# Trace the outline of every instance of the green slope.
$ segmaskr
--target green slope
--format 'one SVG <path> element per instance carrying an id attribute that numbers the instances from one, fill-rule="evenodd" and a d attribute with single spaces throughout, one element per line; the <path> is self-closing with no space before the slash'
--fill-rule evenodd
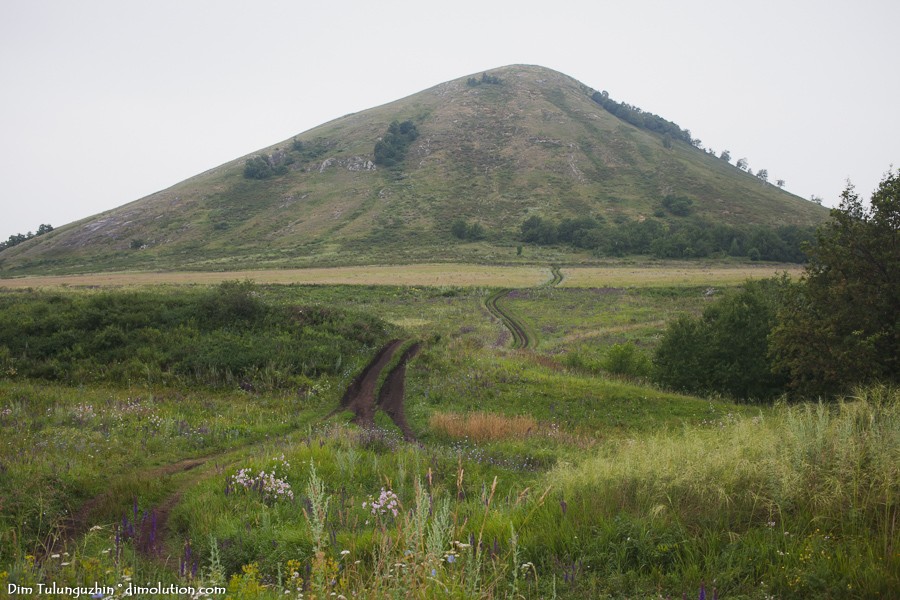
<path id="1" fill-rule="evenodd" d="M 597 215 L 610 222 L 657 217 L 660 201 L 668 193 L 692 198 L 695 216 L 726 224 L 813 225 L 827 217 L 827 210 L 781 190 L 683 142 L 665 143 L 660 135 L 637 128 L 612 115 L 591 99 L 592 89 L 561 73 L 535 66 L 512 66 L 489 71 L 503 83 L 468 86 L 466 77 L 447 82 L 395 102 L 340 118 L 189 179 L 168 189 L 0 252 L 0 273 L 98 271 L 116 269 L 214 269 L 260 266 L 301 266 L 437 260 L 508 260 L 514 258 L 520 224 L 531 214 L 553 219 Z M 392 121 L 412 120 L 420 132 L 400 166 L 388 169 L 372 165 L 374 147 Z M 262 180 L 244 178 L 244 162 L 257 154 L 288 163 L 285 173 Z M 450 222 L 459 217 L 482 224 L 487 236 L 479 243 L 463 243 L 450 235 Z M 304 143 L 303 152 L 292 151 L 294 138 Z M 556 249 L 552 257 L 565 259 L 566 249 Z"/>

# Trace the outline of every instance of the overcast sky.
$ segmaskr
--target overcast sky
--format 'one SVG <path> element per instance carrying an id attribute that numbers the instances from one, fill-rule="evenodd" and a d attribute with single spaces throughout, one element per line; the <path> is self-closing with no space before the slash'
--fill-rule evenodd
<path id="1" fill-rule="evenodd" d="M 0 0 L 0 240 L 49 222 L 56 227 L 138 199 L 205 170 L 338 117 L 398 99 L 447 80 L 509 64 L 535 64 L 561 71 L 596 89 L 678 123 L 718 152 L 727 148 L 734 159 L 746 157 L 752 170 L 767 168 L 771 179 L 784 179 L 788 190 L 807 199 L 814 193 L 834 205 L 848 177 L 866 199 L 890 165 L 900 163 L 900 79 L 898 75 L 900 3 L 895 0 L 768 1 L 687 0 L 575 1 L 353 1 L 111 0 Z"/>

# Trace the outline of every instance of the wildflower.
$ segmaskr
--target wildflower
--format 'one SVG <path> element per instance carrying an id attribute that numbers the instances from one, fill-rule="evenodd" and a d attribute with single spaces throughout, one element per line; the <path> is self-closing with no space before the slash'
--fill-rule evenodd
<path id="1" fill-rule="evenodd" d="M 345 556 L 351 553 L 350 552 L 349 550 L 343 550 L 340 552 L 341 556 Z"/>
<path id="2" fill-rule="evenodd" d="M 453 554 L 448 554 L 448 556 L 446 558 L 447 562 L 451 564 L 455 562 L 456 558 L 457 557 Z"/>

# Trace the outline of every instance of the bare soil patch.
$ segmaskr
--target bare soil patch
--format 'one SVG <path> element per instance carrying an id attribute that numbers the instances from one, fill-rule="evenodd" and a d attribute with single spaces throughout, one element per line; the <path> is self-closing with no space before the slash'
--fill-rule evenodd
<path id="1" fill-rule="evenodd" d="M 379 391 L 377 402 L 378 407 L 385 411 L 402 431 L 406 441 L 415 441 L 415 437 L 405 418 L 404 406 L 405 390 L 406 364 L 420 351 L 421 343 L 415 343 L 404 351 L 400 361 L 388 375 Z"/>

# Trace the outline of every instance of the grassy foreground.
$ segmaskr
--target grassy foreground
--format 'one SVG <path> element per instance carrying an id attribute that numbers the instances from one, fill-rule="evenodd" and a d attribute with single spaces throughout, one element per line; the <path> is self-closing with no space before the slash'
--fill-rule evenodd
<path id="1" fill-rule="evenodd" d="M 78 385 L 28 379 L 8 371 L 23 352 L 6 354 L 0 402 L 0 594 L 44 584 L 103 586 L 102 597 L 120 597 L 129 584 L 193 586 L 198 597 L 268 598 L 658 598 L 717 594 L 720 598 L 891 598 L 900 590 L 897 516 L 900 491 L 900 392 L 886 388 L 865 388 L 838 404 L 759 407 L 668 393 L 637 381 L 605 376 L 593 341 L 653 347 L 659 319 L 700 310 L 707 300 L 705 287 L 572 289 L 546 288 L 515 293 L 506 304 L 538 334 L 537 350 L 507 350 L 503 327 L 483 308 L 490 291 L 478 288 L 273 287 L 252 292 L 268 316 L 246 331 L 263 335 L 287 306 L 328 306 L 339 321 L 314 324 L 345 336 L 363 312 L 426 342 L 408 368 L 406 411 L 419 442 L 407 444 L 381 412 L 375 430 L 359 430 L 344 413 L 327 418 L 355 371 L 365 339 L 342 351 L 342 366 L 279 379 L 244 390 L 195 370 L 179 372 L 181 378 L 203 376 L 191 386 L 180 379 L 144 376 Z M 53 301 L 56 306 L 119 307 L 101 292 L 80 291 Z M 192 328 L 219 336 L 217 327 L 189 318 L 164 335 L 180 340 Z M 170 305 L 182 312 L 196 304 L 209 317 L 210 297 L 199 290 Z M 337 337 L 314 351 L 326 357 L 338 347 Z M 303 335 L 312 340 L 311 322 L 302 317 Z M 31 314 L 20 302 L 10 304 L 19 315 Z M 36 310 L 49 296 L 34 293 Z M 199 594 L 200 587 L 220 588 L 217 593 Z M 177 363 L 162 361 L 158 375 Z"/>
<path id="2" fill-rule="evenodd" d="M 17 538 L 39 514 L 18 513 L 20 521 L 4 528 L 4 584 L 101 582 L 113 587 L 127 581 L 167 581 L 186 586 L 220 585 L 239 598 L 328 597 L 332 594 L 363 598 L 654 597 L 716 589 L 721 598 L 811 597 L 886 598 L 898 589 L 897 515 L 900 414 L 897 391 L 870 388 L 834 407 L 811 405 L 778 408 L 755 416 L 726 415 L 722 420 L 582 446 L 579 460 L 561 463 L 546 471 L 492 461 L 490 454 L 505 437 L 518 435 L 515 419 L 494 418 L 491 443 L 409 445 L 388 431 L 367 432 L 338 425 L 310 428 L 229 456 L 189 488 L 171 518 L 180 535 L 156 561 L 144 552 L 152 529 L 126 535 L 131 507 L 119 506 L 125 526 L 100 520 L 80 542 L 40 561 L 20 550 Z M 12 473 L 56 468 L 61 480 L 73 476 L 54 460 L 24 461 L 5 449 L 2 461 Z M 163 490 L 147 489 L 136 501 L 143 512 Z M 550 427 L 528 435 L 565 438 Z M 3 485 L 7 507 L 11 490 L 26 478 Z M 99 480 L 111 465 L 101 461 L 95 473 Z M 28 391 L 5 386 L 4 395 Z"/>

